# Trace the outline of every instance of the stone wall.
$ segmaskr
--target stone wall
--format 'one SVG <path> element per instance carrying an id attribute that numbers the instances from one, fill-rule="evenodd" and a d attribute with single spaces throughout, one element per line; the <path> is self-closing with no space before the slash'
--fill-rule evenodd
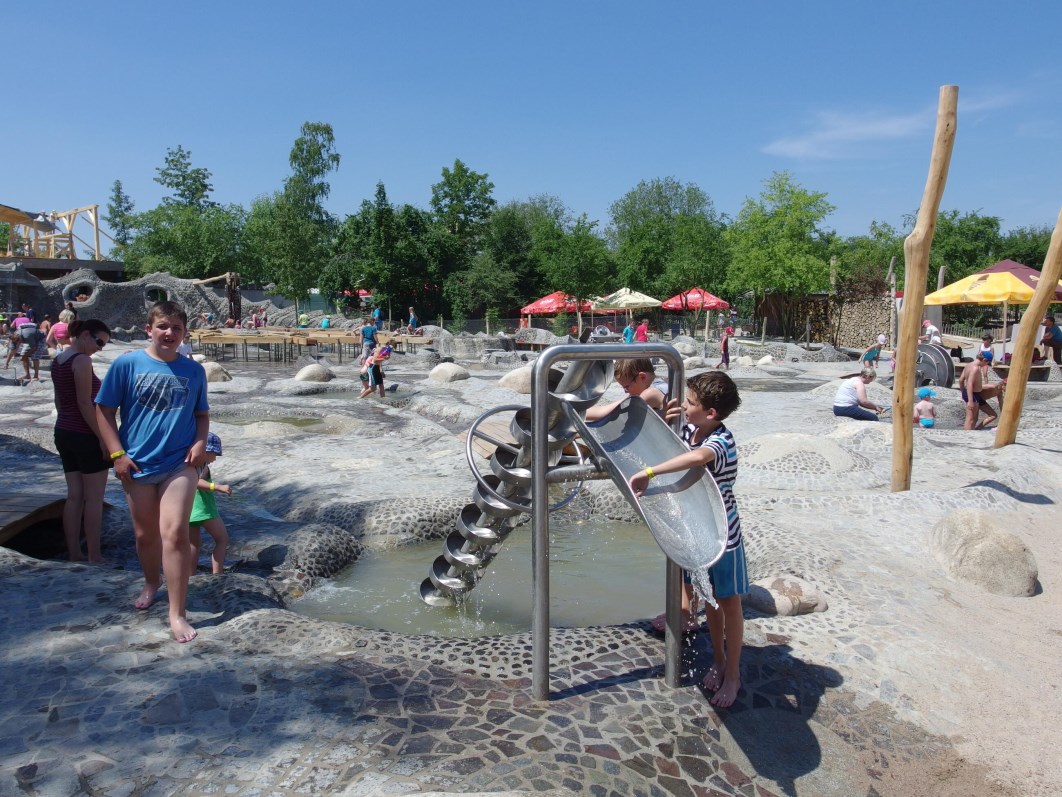
<path id="1" fill-rule="evenodd" d="M 228 311 L 226 291 L 222 283 L 200 285 L 191 280 L 176 278 L 165 272 L 152 274 L 133 281 L 114 283 L 102 280 L 90 269 L 82 269 L 53 280 L 42 281 L 40 290 L 31 292 L 39 317 L 48 312 L 54 321 L 67 302 L 73 302 L 81 319 L 95 318 L 103 321 L 114 330 L 124 333 L 120 337 L 142 337 L 147 309 L 161 296 L 178 303 L 185 309 L 193 328 L 197 325 L 194 319 L 201 313 L 210 313 L 220 322 L 226 318 Z M 260 294 L 245 295 L 243 302 L 244 315 L 248 316 L 253 308 L 265 307 L 271 325 L 294 325 L 295 312 L 292 303 L 276 297 L 262 298 Z M 88 295 L 86 301 L 77 301 L 77 295 Z"/>
<path id="2" fill-rule="evenodd" d="M 833 326 L 826 340 L 832 339 L 834 329 L 837 329 L 837 347 L 865 348 L 875 341 L 879 334 L 889 335 L 891 299 L 887 297 L 846 302 L 841 308 L 831 302 L 831 319 Z"/>

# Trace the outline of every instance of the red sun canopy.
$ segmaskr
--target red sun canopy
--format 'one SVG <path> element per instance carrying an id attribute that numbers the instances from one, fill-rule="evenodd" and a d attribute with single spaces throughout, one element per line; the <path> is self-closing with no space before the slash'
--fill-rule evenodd
<path id="1" fill-rule="evenodd" d="M 563 312 L 572 313 L 576 312 L 576 300 L 562 292 L 558 291 L 539 299 L 522 308 L 520 312 L 524 315 L 549 314 Z M 585 300 L 578 305 L 581 312 L 591 312 L 591 301 Z"/>
<path id="2" fill-rule="evenodd" d="M 730 304 L 699 287 L 694 287 L 669 299 L 662 303 L 661 308 L 669 310 L 715 310 L 728 309 Z"/>

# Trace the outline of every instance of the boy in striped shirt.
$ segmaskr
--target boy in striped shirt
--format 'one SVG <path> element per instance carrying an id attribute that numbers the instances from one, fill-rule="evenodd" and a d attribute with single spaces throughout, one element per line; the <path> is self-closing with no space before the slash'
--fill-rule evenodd
<path id="1" fill-rule="evenodd" d="M 733 436 L 723 422 L 741 405 L 738 390 L 732 379 L 725 373 L 714 371 L 700 374 L 687 380 L 687 393 L 681 409 L 686 415 L 681 437 L 691 450 L 631 476 L 630 483 L 635 495 L 641 495 L 651 478 L 658 474 L 672 473 L 704 466 L 719 486 L 727 514 L 728 536 L 725 554 L 707 571 L 715 602 L 707 596 L 706 616 L 713 650 L 713 664 L 701 683 L 714 694 L 710 702 L 719 708 L 733 705 L 740 687 L 740 658 L 743 641 L 743 617 L 741 597 L 749 588 L 746 559 L 741 533 L 740 519 L 732 489 L 737 471 L 737 449 Z M 690 620 L 695 617 L 696 609 L 690 584 L 684 584 L 683 600 Z M 680 408 L 669 409 L 669 415 Z"/>

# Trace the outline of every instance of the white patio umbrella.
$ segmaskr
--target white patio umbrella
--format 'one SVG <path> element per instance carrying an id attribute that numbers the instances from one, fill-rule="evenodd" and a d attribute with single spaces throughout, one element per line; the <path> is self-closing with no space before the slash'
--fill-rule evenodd
<path id="1" fill-rule="evenodd" d="M 654 298 L 628 288 L 622 288 L 607 296 L 602 297 L 593 301 L 592 306 L 594 310 L 624 310 L 630 312 L 634 310 L 655 308 L 661 305 L 661 301 Z"/>

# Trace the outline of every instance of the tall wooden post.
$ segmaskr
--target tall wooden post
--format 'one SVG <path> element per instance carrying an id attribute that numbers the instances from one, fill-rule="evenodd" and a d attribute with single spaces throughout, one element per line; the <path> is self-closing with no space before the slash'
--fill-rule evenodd
<path id="1" fill-rule="evenodd" d="M 1060 211 L 1037 287 L 1024 316 L 1013 350 L 1005 400 L 993 445 L 998 448 L 1014 443 L 1025 396 L 1036 332 L 1039 328 L 1039 320 L 1047 309 L 1062 273 L 1062 211 Z"/>
<path id="2" fill-rule="evenodd" d="M 892 492 L 910 490 L 913 449 L 913 427 L 911 422 L 915 383 L 915 369 L 930 253 L 940 203 L 946 182 L 956 130 L 958 86 L 942 86 L 939 93 L 937 121 L 928 176 L 915 227 L 904 243 L 905 267 L 904 303 L 900 319 L 893 393 L 893 448 L 891 478 Z"/>
<path id="3" fill-rule="evenodd" d="M 888 272 L 889 294 L 890 303 L 889 308 L 889 320 L 888 343 L 889 348 L 893 350 L 895 360 L 895 350 L 897 339 L 897 328 L 898 324 L 896 298 L 897 288 L 897 278 L 895 268 L 896 256 L 891 256 Z"/>

